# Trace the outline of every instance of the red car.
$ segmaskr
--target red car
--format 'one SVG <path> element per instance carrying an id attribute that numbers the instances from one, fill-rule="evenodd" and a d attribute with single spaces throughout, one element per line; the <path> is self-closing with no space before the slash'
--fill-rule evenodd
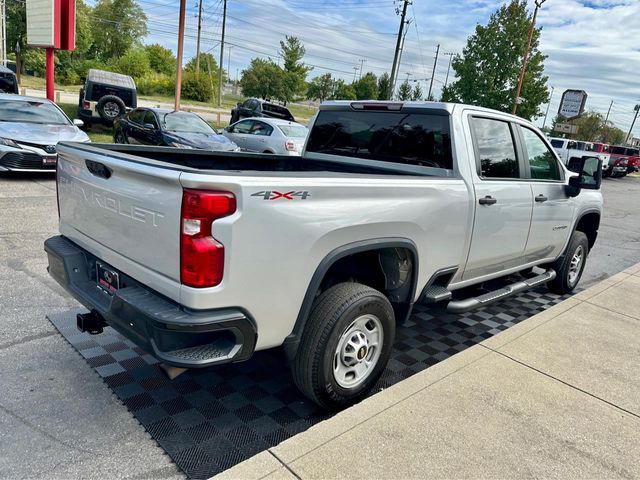
<path id="1" fill-rule="evenodd" d="M 631 173 L 638 170 L 640 167 L 640 150 L 637 148 L 625 146 L 610 146 L 610 154 L 611 152 L 610 164 L 616 164 L 616 162 L 621 161 L 626 158 L 627 160 L 627 169 L 626 173 Z"/>

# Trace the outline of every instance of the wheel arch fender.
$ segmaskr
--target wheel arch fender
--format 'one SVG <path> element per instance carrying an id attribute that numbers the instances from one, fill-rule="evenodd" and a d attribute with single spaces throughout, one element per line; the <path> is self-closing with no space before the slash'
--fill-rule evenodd
<path id="1" fill-rule="evenodd" d="M 313 302 L 319 292 L 328 273 L 341 262 L 362 254 L 379 254 L 379 262 L 377 266 L 384 276 L 386 285 L 393 284 L 392 276 L 397 280 L 396 274 L 406 277 L 406 282 L 400 282 L 398 293 L 402 296 L 393 301 L 396 318 L 403 320 L 410 314 L 417 286 L 419 261 L 418 250 L 414 242 L 408 238 L 398 237 L 386 237 L 363 240 L 351 243 L 338 247 L 330 252 L 321 260 L 313 274 L 306 291 L 293 328 L 283 343 L 283 348 L 288 359 L 294 358 L 297 352 L 300 341 L 310 314 Z M 398 253 L 396 265 L 398 270 L 394 272 L 393 251 L 400 251 L 404 253 Z M 403 266 L 408 260 L 410 264 L 410 271 L 403 270 Z M 409 259 L 405 258 L 408 252 Z"/>

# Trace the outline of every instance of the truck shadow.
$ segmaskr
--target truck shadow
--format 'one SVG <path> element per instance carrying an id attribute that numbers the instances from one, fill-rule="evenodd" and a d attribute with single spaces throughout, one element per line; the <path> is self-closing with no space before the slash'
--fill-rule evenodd
<path id="1" fill-rule="evenodd" d="M 153 358 L 108 327 L 102 335 L 94 336 L 79 332 L 75 325 L 76 310 L 53 316 L 48 318 L 66 339 L 96 371 L 146 430 L 190 478 L 208 478 L 290 437 L 331 416 L 301 395 L 296 388 L 281 353 L 272 351 L 259 352 L 248 362 L 201 370 L 191 370 L 172 381 L 167 378 Z M 441 306 L 416 305 L 411 317 L 397 327 L 394 349 L 388 367 L 376 386 L 377 392 L 456 354 L 560 302 L 565 298 L 548 292 L 544 287 L 465 314 L 450 314 Z"/>

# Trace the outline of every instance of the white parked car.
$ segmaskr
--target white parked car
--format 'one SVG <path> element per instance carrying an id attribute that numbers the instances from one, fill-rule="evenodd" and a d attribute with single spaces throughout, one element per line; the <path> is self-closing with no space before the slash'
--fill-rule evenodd
<path id="1" fill-rule="evenodd" d="M 226 137 L 235 143 L 243 150 L 263 153 L 287 155 L 300 155 L 302 151 L 308 132 L 307 127 L 298 123 L 289 121 L 269 118 L 247 118 L 239 121 L 225 128 L 222 133 Z"/>
<path id="2" fill-rule="evenodd" d="M 566 166 L 572 157 L 581 157 L 585 155 L 591 155 L 597 157 L 603 161 L 603 172 L 608 169 L 610 154 L 604 152 L 599 154 L 597 147 L 592 142 L 580 141 L 562 138 L 557 138 L 551 137 L 549 140 L 554 149 L 558 154 L 561 159 Z"/>
<path id="3" fill-rule="evenodd" d="M 78 128 L 84 124 L 81 120 L 70 120 L 64 112 L 54 103 L 46 99 L 21 96 L 13 94 L 0 94 L 0 172 L 11 171 L 55 172 L 57 161 L 57 144 L 62 141 L 89 142 L 89 137 Z"/>

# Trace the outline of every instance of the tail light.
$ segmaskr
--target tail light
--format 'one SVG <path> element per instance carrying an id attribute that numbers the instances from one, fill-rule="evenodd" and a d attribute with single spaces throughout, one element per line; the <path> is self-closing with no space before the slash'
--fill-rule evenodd
<path id="1" fill-rule="evenodd" d="M 285 143 L 285 147 L 287 151 L 296 151 L 296 146 L 294 142 L 292 141 L 288 141 Z"/>
<path id="2" fill-rule="evenodd" d="M 83 103 L 83 109 L 85 109 L 87 110 L 91 108 L 91 105 L 89 101 L 84 100 Z"/>
<path id="3" fill-rule="evenodd" d="M 236 211 L 236 198 L 232 193 L 215 191 L 184 189 L 182 203 L 181 228 L 181 283 L 188 286 L 197 288 L 212 287 L 218 285 L 222 281 L 224 270 L 224 246 L 213 237 L 212 224 L 215 220 L 231 215 Z"/>

